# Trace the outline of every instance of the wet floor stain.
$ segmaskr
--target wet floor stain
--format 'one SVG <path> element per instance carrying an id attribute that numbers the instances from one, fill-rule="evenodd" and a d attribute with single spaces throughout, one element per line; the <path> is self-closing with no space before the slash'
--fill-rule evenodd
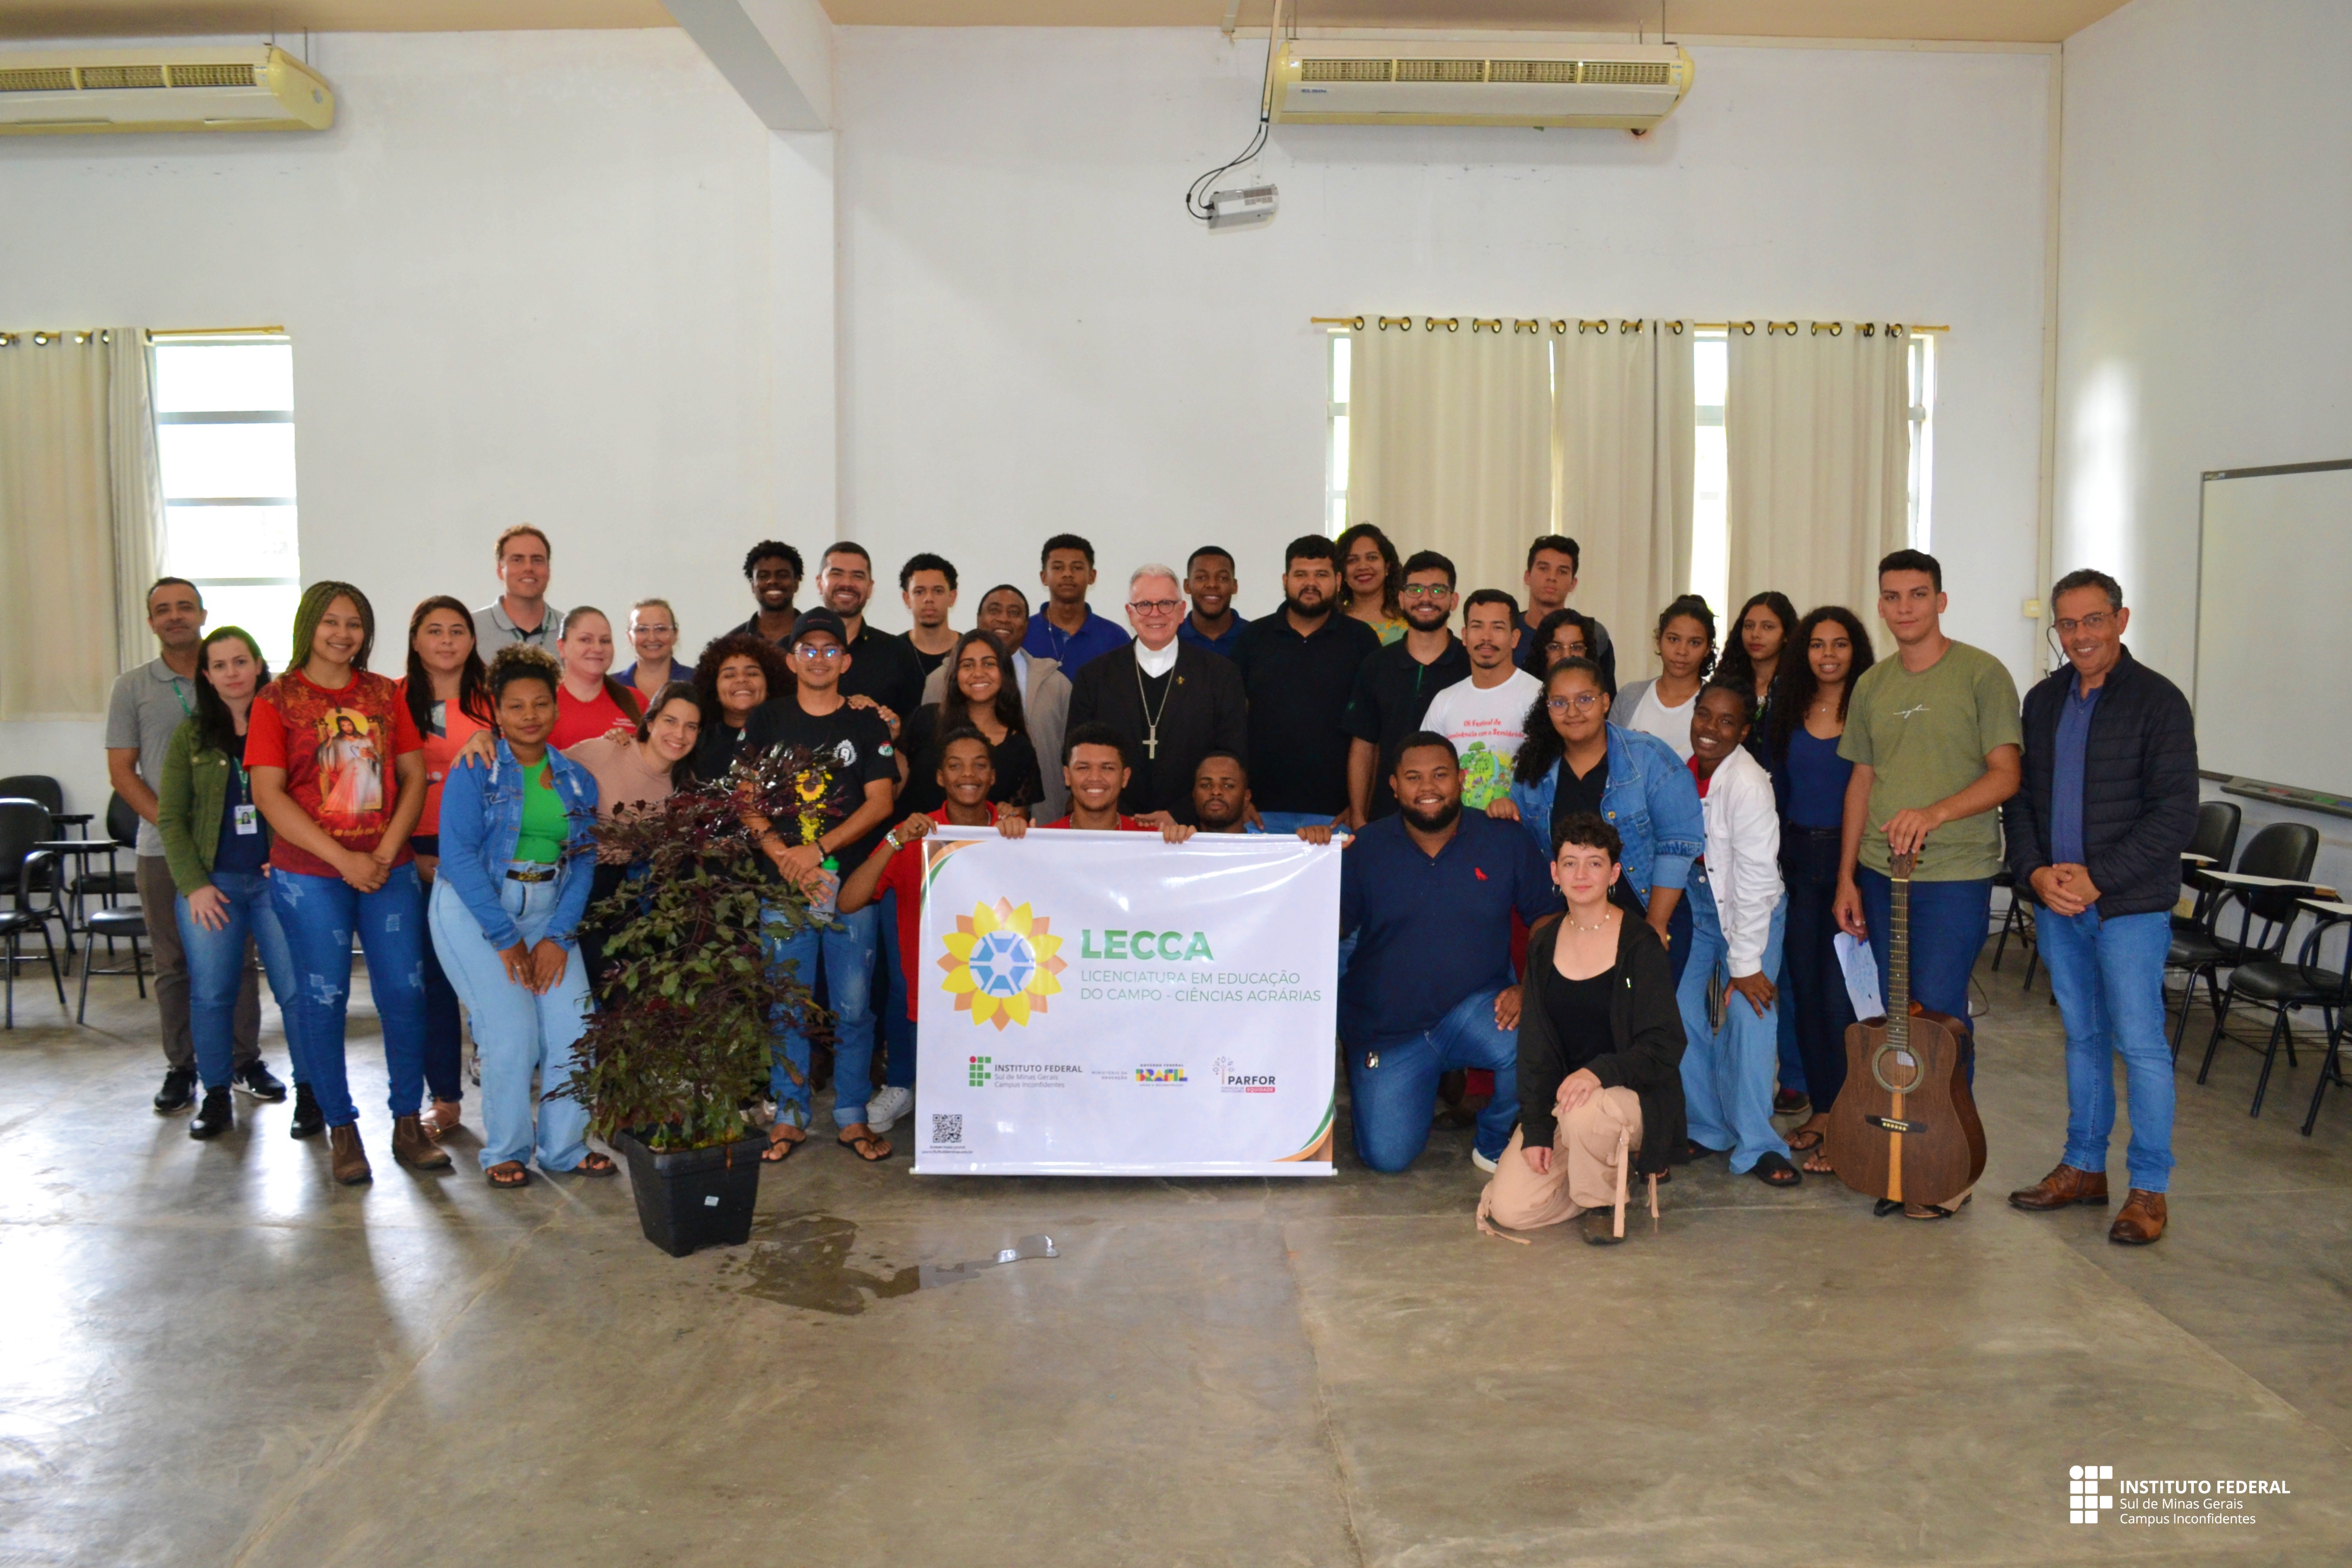
<path id="1" fill-rule="evenodd" d="M 845 1316 L 862 1314 L 873 1301 L 911 1294 L 920 1287 L 919 1268 L 912 1266 L 880 1273 L 849 1266 L 858 1227 L 855 1222 L 826 1215 L 760 1216 L 747 1248 L 721 1268 L 720 1279 L 735 1292 L 804 1310 Z"/>

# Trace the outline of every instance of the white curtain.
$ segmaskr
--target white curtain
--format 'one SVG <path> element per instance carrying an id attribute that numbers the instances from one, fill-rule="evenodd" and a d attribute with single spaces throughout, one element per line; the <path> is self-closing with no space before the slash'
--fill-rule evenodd
<path id="1" fill-rule="evenodd" d="M 1778 588 L 1803 613 L 1822 605 L 1844 605 L 1874 626 L 1875 562 L 1908 542 L 1908 425 L 1907 340 L 1868 323 L 1799 322 L 1792 331 L 1767 324 L 1751 335 L 1735 327 L 1729 334 L 1726 426 L 1728 468 L 1729 606 L 1736 608 L 1756 592 Z"/>
<path id="2" fill-rule="evenodd" d="M 1621 676 L 1640 668 L 1647 626 L 1659 609 L 1685 589 L 1690 573 L 1695 426 L 1692 335 L 1680 321 L 1576 322 L 1554 338 L 1554 531 L 1577 541 L 1581 556 L 1573 606 L 1607 626 L 1619 651 Z"/>
<path id="3" fill-rule="evenodd" d="M 52 335 L 42 344 L 27 331 L 0 344 L 0 720 L 102 714 L 117 667 L 114 487 L 109 434 L 111 419 L 110 347 L 96 333 Z"/>
<path id="4" fill-rule="evenodd" d="M 1551 517 L 1550 353 L 1545 331 L 1508 321 L 1415 317 L 1406 324 L 1370 325 L 1353 333 L 1349 393 L 1349 521 L 1374 521 L 1408 554 L 1421 548 L 1437 549 L 1454 561 L 1462 592 L 1486 585 L 1518 588 L 1527 541 L 1549 530 Z"/>
<path id="5" fill-rule="evenodd" d="M 135 667 L 155 657 L 155 643 L 145 616 L 148 588 L 163 571 L 165 519 L 156 445 L 150 353 L 144 329 L 113 328 L 106 334 L 110 381 L 108 442 L 114 563 L 114 624 L 117 671 Z"/>

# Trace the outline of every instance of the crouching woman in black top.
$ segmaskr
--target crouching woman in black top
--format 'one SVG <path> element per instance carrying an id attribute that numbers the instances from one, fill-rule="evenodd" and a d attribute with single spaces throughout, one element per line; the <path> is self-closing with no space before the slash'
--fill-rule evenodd
<path id="1" fill-rule="evenodd" d="M 1554 828 L 1552 876 L 1567 901 L 1566 914 L 1541 921 L 1530 934 L 1517 1036 L 1517 1077 L 1522 1120 L 1479 1202 L 1479 1228 L 1532 1229 L 1582 1216 L 1584 1240 L 1597 1246 L 1622 1240 L 1628 1173 L 1650 1175 L 1652 1217 L 1656 1214 L 1655 1180 L 1687 1137 L 1680 1064 L 1685 1039 L 1666 951 L 1647 921 L 1628 918 L 1609 898 L 1620 873 L 1621 839 L 1612 826 L 1594 814 L 1565 816 Z"/>

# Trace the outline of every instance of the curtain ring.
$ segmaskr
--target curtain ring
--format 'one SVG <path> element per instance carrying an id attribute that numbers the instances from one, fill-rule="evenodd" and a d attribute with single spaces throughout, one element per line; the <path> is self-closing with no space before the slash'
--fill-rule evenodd
<path id="1" fill-rule="evenodd" d="M 1875 323 L 1864 322 L 1859 324 L 1858 331 L 1860 336 L 1865 339 L 1874 337 L 1876 331 Z"/>
<path id="2" fill-rule="evenodd" d="M 1473 318 L 1474 335 L 1479 331 L 1489 331 L 1500 336 L 1505 322 L 1500 319 L 1483 319 Z"/>
<path id="3" fill-rule="evenodd" d="M 1360 314 L 1350 319 L 1349 325 L 1351 330 L 1357 331 L 1362 331 L 1365 323 L 1365 318 Z"/>
<path id="4" fill-rule="evenodd" d="M 1900 337 L 1905 333 L 1906 328 L 1900 323 L 1890 323 L 1887 331 L 1890 338 Z"/>
<path id="5" fill-rule="evenodd" d="M 1828 331 L 1832 337 L 1842 336 L 1843 323 L 1836 321 L 1823 322 L 1816 321 L 1810 324 L 1811 334 L 1816 336 L 1824 330 Z"/>
<path id="6" fill-rule="evenodd" d="M 1730 327 L 1737 328 L 1743 335 L 1753 336 L 1755 331 L 1755 322 L 1748 321 L 1729 323 Z"/>
<path id="7" fill-rule="evenodd" d="M 1556 335 L 1565 335 L 1568 324 L 1565 320 L 1555 320 L 1551 322 L 1552 330 Z"/>
<path id="8" fill-rule="evenodd" d="M 1670 322 L 1664 322 L 1661 325 L 1670 331 L 1675 335 L 1683 335 L 1685 328 L 1685 322 L 1677 320 Z"/>
<path id="9" fill-rule="evenodd" d="M 48 335 L 45 332 L 37 331 L 33 335 L 35 345 L 39 346 L 46 346 L 48 341 Z"/>
<path id="10" fill-rule="evenodd" d="M 1445 326 L 1450 333 L 1458 332 L 1459 323 L 1459 318 L 1449 317 L 1445 321 Z"/>
<path id="11" fill-rule="evenodd" d="M 1513 327 L 1515 333 L 1522 330 L 1540 335 L 1543 324 L 1540 319 L 1527 320 L 1514 319 Z"/>
<path id="12" fill-rule="evenodd" d="M 1409 331 L 1412 324 L 1410 317 L 1390 318 L 1383 316 L 1378 318 L 1379 330 L 1384 331 L 1393 325 Z"/>
<path id="13" fill-rule="evenodd" d="M 1641 321 L 1620 321 L 1620 332 L 1630 335 L 1641 332 L 1643 329 L 1644 323 Z"/>

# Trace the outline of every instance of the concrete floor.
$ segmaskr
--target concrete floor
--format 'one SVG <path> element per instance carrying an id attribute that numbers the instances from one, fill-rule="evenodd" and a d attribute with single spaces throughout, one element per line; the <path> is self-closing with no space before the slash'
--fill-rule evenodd
<path id="1" fill-rule="evenodd" d="M 1992 1147 L 1982 1198 L 1949 1223 L 1873 1220 L 1867 1201 L 1822 1178 L 1789 1195 L 1706 1164 L 1677 1173 L 1663 1224 L 1607 1252 L 1559 1231 L 1517 1247 L 1476 1235 L 1467 1133 L 1441 1131 L 1414 1172 L 1288 1183 L 910 1179 L 904 1156 L 877 1169 L 815 1144 L 765 1181 L 754 1243 L 673 1261 L 641 1240 L 625 1182 L 541 1181 L 512 1195 L 488 1189 L 458 1137 L 459 1174 L 418 1178 L 389 1162 L 380 1098 L 361 1097 L 379 1180 L 368 1190 L 333 1188 L 323 1146 L 287 1139 L 288 1108 L 241 1106 L 237 1132 L 205 1146 L 146 1106 L 160 1071 L 152 1013 L 121 979 L 95 982 L 89 1027 L 72 1029 L 31 984 L 0 1053 L 0 1561 L 10 1564 L 869 1563 L 1043 1564 L 2077 1563 L 2175 1559 L 2299 1565 L 2352 1561 L 2352 1096 L 2332 1101 L 2314 1139 L 2296 1135 L 2315 1064 L 2282 1073 L 2261 1121 L 2245 1116 L 2257 1058 L 2230 1049 L 2202 1089 L 2183 1070 L 2171 1237 L 2147 1250 L 2109 1247 L 2106 1210 L 2025 1216 L 2000 1200 L 2054 1163 L 2065 1110 L 2055 1012 L 2018 994 L 2016 961 L 1993 976 L 1978 1090 Z M 2068 1467 L 2087 1462 L 2131 1479 L 2276 1479 L 2292 1494 L 2248 1499 L 2249 1526 L 2067 1524 Z M 1063 1254 L 917 1291 L 915 1265 L 971 1259 L 1044 1230 Z M 354 1084 L 383 1082 L 373 1038 L 354 1033 Z"/>

